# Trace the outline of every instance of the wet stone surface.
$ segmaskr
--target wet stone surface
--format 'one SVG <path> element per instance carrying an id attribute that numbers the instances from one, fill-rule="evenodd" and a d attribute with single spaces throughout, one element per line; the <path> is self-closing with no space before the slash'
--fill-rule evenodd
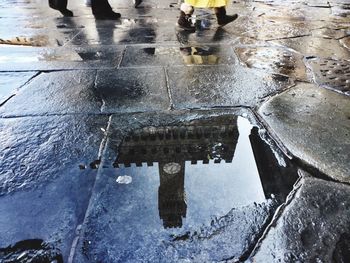
<path id="1" fill-rule="evenodd" d="M 275 225 L 269 230 L 266 237 L 263 241 L 252 260 L 254 262 L 348 262 L 350 259 L 349 233 L 350 205 L 349 193 L 350 195 L 350 187 L 347 185 L 324 181 L 305 176 L 299 186 L 300 188 L 291 202 L 285 209 Z"/>
<path id="2" fill-rule="evenodd" d="M 319 59 L 313 59 L 308 61 L 315 79 L 316 83 L 322 86 L 350 95 L 350 61 L 346 60 Z"/>
<path id="3" fill-rule="evenodd" d="M 26 240 L 20 241 L 13 245 L 5 248 L 0 248 L 0 259 L 5 263 L 13 262 L 22 263 L 49 262 L 63 263 L 63 259 L 60 251 L 56 249 L 48 244 L 45 244 L 43 240 L 37 239 Z"/>
<path id="4" fill-rule="evenodd" d="M 266 47 L 245 47 L 243 48 L 239 47 L 235 49 L 241 61 L 247 65 L 248 67 L 252 67 L 266 70 L 277 74 L 281 74 L 301 80 L 307 80 L 306 72 L 306 68 L 303 61 L 303 57 L 301 55 L 282 48 L 268 46 Z"/>
<path id="5" fill-rule="evenodd" d="M 98 159 L 100 145 L 105 134 L 100 130 L 106 128 L 109 117 L 82 117 L 67 116 L 67 117 L 39 117 L 0 119 L 0 156 L 1 160 L 0 175 L 0 230 L 1 236 L 0 247 L 5 248 L 22 240 L 39 238 L 55 246 L 60 252 L 66 261 L 69 255 L 77 226 L 82 223 L 88 203 L 97 171 L 88 168 L 91 161 Z M 2 253 L 0 248 L 0 261 L 11 255 Z"/>
<path id="6" fill-rule="evenodd" d="M 273 215 L 278 205 L 284 201 L 298 177 L 296 168 L 289 163 L 283 156 L 276 156 L 268 144 L 260 137 L 258 128 L 251 125 L 247 119 L 235 116 L 222 116 L 217 118 L 199 119 L 183 123 L 161 126 L 149 126 L 129 132 L 118 147 L 121 123 L 116 117 L 112 120 L 108 143 L 111 159 L 115 168 L 102 169 L 95 186 L 94 192 L 84 225 L 83 234 L 75 261 L 80 262 L 92 261 L 117 262 L 134 262 L 138 261 L 159 262 L 165 259 L 169 262 L 190 261 L 199 262 L 216 262 L 227 259 L 244 259 L 255 244 Z"/>
<path id="7" fill-rule="evenodd" d="M 96 69 L 107 68 L 116 68 L 120 62 L 123 49 L 123 47 L 115 46 L 102 46 L 104 47 L 93 46 L 84 48 L 80 47 L 42 48 L 31 48 L 18 46 L 14 47 L 7 46 L 0 49 L 0 71 L 6 71 L 13 70 L 11 71 L 39 70 L 43 71 L 58 70 Z"/>
<path id="8" fill-rule="evenodd" d="M 237 63 L 235 65 L 225 66 L 198 66 L 185 68 L 181 67 L 170 67 L 166 70 L 169 77 L 169 84 L 172 97 L 175 108 L 194 108 L 223 106 L 253 106 L 260 102 L 264 97 L 272 93 L 283 90 L 291 86 L 293 81 L 284 76 L 265 73 L 266 72 L 245 68 Z"/>
<path id="9" fill-rule="evenodd" d="M 5 116 L 41 115 L 45 114 L 90 112 L 91 113 L 99 113 L 102 102 L 94 87 L 95 83 L 96 71 L 90 70 L 92 71 L 68 71 L 47 73 L 43 73 L 21 89 L 15 96 L 2 107 L 0 109 L 0 115 Z M 31 100 L 27 100 L 30 96 Z"/>
<path id="10" fill-rule="evenodd" d="M 273 43 L 281 45 L 286 46 L 300 53 L 305 56 L 311 56 L 328 58 L 341 59 L 350 59 L 350 54 L 349 50 L 345 48 L 340 44 L 339 40 L 334 39 L 318 38 L 310 36 L 306 36 L 304 37 L 295 38 L 287 39 L 270 41 Z"/>
<path id="11" fill-rule="evenodd" d="M 121 67 L 135 67 L 162 66 L 185 65 L 232 64 L 236 59 L 230 45 L 200 45 L 198 44 L 194 46 L 180 46 L 182 47 L 174 46 L 147 46 L 143 47 L 135 46 L 128 46 L 122 61 Z"/>
<path id="12" fill-rule="evenodd" d="M 103 102 L 101 109 L 102 112 L 130 111 L 141 111 L 164 110 L 168 109 L 170 106 L 170 102 L 168 94 L 165 74 L 164 69 L 160 68 L 146 69 L 148 68 L 139 69 L 123 69 L 98 71 L 95 83 L 95 90 L 99 95 Z"/>
<path id="13" fill-rule="evenodd" d="M 4 73 L 0 73 L 0 105 L 4 104 L 6 101 L 17 93 L 19 88 L 23 85 L 29 80 L 33 77 L 35 76 L 36 72 L 25 72 L 21 73 L 9 72 L 2 72 Z"/>
<path id="14" fill-rule="evenodd" d="M 350 136 L 349 132 L 350 128 L 350 110 L 348 97 L 329 90 L 317 87 L 312 84 L 298 84 L 297 86 L 289 90 L 274 97 L 268 101 L 259 109 L 259 113 L 269 126 L 275 135 L 286 147 L 293 155 L 310 164 L 333 179 L 344 182 L 350 182 L 350 169 L 349 165 L 350 161 Z"/>

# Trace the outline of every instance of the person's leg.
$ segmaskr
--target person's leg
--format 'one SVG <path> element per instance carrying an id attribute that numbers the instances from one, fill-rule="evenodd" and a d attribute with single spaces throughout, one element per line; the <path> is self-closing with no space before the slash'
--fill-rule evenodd
<path id="1" fill-rule="evenodd" d="M 64 15 L 66 17 L 71 17 L 73 16 L 73 12 L 67 9 L 67 0 L 49 0 L 49 6 L 53 9 L 60 11 L 62 15 Z"/>
<path id="2" fill-rule="evenodd" d="M 116 20 L 120 18 L 121 17 L 120 13 L 117 13 L 112 10 L 112 8 L 108 2 L 108 0 L 91 0 L 91 4 L 92 12 L 96 19 Z"/>
<path id="3" fill-rule="evenodd" d="M 228 15 L 226 14 L 226 10 L 225 6 L 221 6 L 223 7 L 215 7 L 214 10 L 215 13 L 217 18 L 217 23 L 218 21 L 219 26 L 224 26 L 229 23 L 232 22 L 238 18 L 238 15 L 236 14 L 232 15 Z"/>
<path id="4" fill-rule="evenodd" d="M 177 23 L 179 27 L 185 30 L 190 31 L 195 31 L 195 27 L 193 25 L 191 21 L 191 17 L 194 11 L 194 10 L 193 6 L 190 5 L 185 3 L 182 3 L 180 7 L 180 16 Z"/>
<path id="5" fill-rule="evenodd" d="M 142 2 L 142 0 L 133 0 L 134 4 L 134 7 L 137 8 Z"/>

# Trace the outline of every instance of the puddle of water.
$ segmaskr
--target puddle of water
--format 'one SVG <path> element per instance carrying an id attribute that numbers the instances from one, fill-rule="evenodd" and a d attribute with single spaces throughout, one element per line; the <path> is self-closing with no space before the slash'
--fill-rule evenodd
<path id="1" fill-rule="evenodd" d="M 287 167 L 281 167 L 269 146 L 260 138 L 258 128 L 251 125 L 247 119 L 240 117 L 229 118 L 225 117 L 211 120 L 203 120 L 182 124 L 180 126 L 150 127 L 135 131 L 125 138 L 120 148 L 118 157 L 114 164 L 116 168 L 116 178 L 128 178 L 128 184 L 116 184 L 121 214 L 117 217 L 125 224 L 130 223 L 131 218 L 142 218 L 142 225 L 153 232 L 163 229 L 169 234 L 176 234 L 184 230 L 192 231 L 210 223 L 212 219 L 227 215 L 232 209 L 257 204 L 261 204 L 272 198 L 282 203 L 297 178 L 297 170 L 287 163 Z M 122 214 L 127 210 L 127 214 Z"/>

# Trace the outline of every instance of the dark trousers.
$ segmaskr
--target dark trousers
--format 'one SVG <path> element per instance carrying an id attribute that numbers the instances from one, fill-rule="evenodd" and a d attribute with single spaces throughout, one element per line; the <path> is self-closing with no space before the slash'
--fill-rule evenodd
<path id="1" fill-rule="evenodd" d="M 96 13 L 102 13 L 107 11 L 111 11 L 112 9 L 109 3 L 108 4 L 108 0 L 92 0 L 91 3 L 92 12 L 95 14 Z M 54 9 L 57 10 L 66 10 L 67 8 L 67 0 L 49 0 L 49 6 Z"/>

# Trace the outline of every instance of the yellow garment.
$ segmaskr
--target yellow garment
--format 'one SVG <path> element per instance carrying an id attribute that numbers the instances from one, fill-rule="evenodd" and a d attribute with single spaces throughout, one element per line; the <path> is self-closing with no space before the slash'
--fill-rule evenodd
<path id="1" fill-rule="evenodd" d="M 205 8 L 220 7 L 225 6 L 228 4 L 228 0 L 185 0 L 185 3 L 190 5 L 194 7 L 201 8 Z"/>

